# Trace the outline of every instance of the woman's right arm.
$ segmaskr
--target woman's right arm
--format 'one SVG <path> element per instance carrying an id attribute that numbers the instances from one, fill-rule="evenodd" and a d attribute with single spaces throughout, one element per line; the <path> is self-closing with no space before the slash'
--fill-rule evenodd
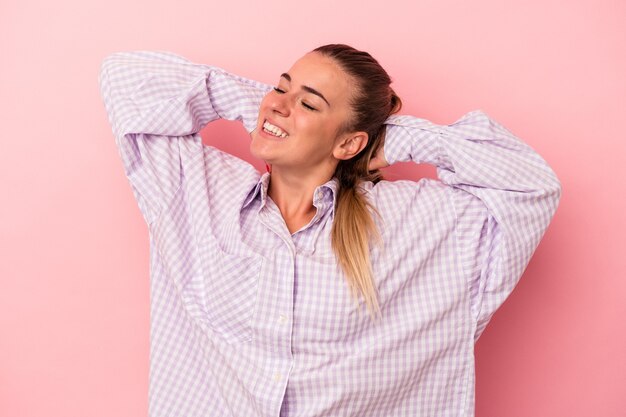
<path id="1" fill-rule="evenodd" d="M 210 122 L 219 118 L 241 121 L 249 133 L 256 127 L 259 106 L 263 97 L 272 87 L 268 85 L 232 74 L 218 67 L 194 63 L 181 56 L 165 51 L 124 51 L 111 54 L 102 61 L 99 76 L 100 90 L 126 174 L 147 223 L 151 223 L 173 197 L 180 185 L 180 146 L 186 147 L 188 152 L 202 152 L 202 142 L 198 132 Z"/>

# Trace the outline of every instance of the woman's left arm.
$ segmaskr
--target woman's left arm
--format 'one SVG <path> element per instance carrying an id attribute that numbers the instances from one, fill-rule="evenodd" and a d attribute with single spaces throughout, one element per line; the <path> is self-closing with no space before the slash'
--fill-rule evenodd
<path id="1" fill-rule="evenodd" d="M 383 151 L 386 161 L 390 164 L 400 161 L 435 164 L 439 179 L 450 187 L 452 201 L 457 217 L 456 231 L 462 265 L 469 280 L 472 312 L 476 321 L 475 338 L 476 342 L 493 314 L 514 289 L 551 221 L 558 206 L 561 194 L 561 184 L 554 171 L 538 153 L 481 110 L 476 110 L 465 114 L 451 125 L 437 125 L 427 120 L 407 115 L 391 115 L 386 122 L 387 128 Z"/>

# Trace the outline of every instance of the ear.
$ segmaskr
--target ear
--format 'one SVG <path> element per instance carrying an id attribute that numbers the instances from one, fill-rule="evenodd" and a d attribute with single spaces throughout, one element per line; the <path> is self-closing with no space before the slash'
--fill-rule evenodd
<path id="1" fill-rule="evenodd" d="M 368 133 L 361 131 L 355 132 L 344 135 L 342 139 L 339 140 L 333 151 L 333 155 L 338 159 L 345 160 L 352 158 L 364 149 L 368 141 Z"/>

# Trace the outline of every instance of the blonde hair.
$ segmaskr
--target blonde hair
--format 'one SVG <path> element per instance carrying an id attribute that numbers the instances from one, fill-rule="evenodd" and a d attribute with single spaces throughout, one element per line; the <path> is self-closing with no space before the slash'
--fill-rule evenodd
<path id="1" fill-rule="evenodd" d="M 380 213 L 368 202 L 359 185 L 366 180 L 376 183 L 383 179 L 382 173 L 378 170 L 369 171 L 370 160 L 377 153 L 384 141 L 386 130 L 385 121 L 390 115 L 398 112 L 402 106 L 401 100 L 390 87 L 391 79 L 377 61 L 368 53 L 344 44 L 328 44 L 313 50 L 333 59 L 355 82 L 355 90 L 351 98 L 351 104 L 353 117 L 340 128 L 340 132 L 364 131 L 368 133 L 368 142 L 364 149 L 351 159 L 340 161 L 334 175 L 340 183 L 337 192 L 335 212 L 331 233 L 332 247 L 339 264 L 346 276 L 352 297 L 357 301 L 360 293 L 373 320 L 380 316 L 377 290 L 370 261 L 370 242 L 380 244 L 384 242 L 373 218 L 374 213 L 380 217 Z"/>

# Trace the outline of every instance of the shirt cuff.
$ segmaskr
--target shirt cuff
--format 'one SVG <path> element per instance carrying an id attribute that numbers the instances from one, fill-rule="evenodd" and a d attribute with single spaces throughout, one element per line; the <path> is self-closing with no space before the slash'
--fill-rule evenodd
<path id="1" fill-rule="evenodd" d="M 426 119 L 419 118 L 409 115 L 392 115 L 385 122 L 386 126 L 386 131 L 384 145 L 384 156 L 387 162 L 391 165 L 397 162 L 405 162 L 412 161 L 418 163 L 424 162 L 431 163 L 435 163 L 442 150 L 439 142 L 441 133 L 443 127 L 435 124 Z"/>

